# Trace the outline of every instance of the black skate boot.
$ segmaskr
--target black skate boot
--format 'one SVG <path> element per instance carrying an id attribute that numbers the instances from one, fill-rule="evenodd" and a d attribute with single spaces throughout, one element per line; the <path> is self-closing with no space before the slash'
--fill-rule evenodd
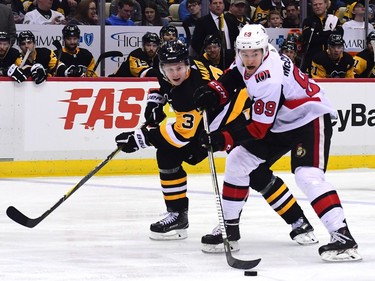
<path id="1" fill-rule="evenodd" d="M 150 229 L 150 238 L 154 240 L 178 240 L 187 238 L 187 233 L 186 229 L 187 229 L 189 225 L 188 220 L 188 212 L 189 211 L 185 210 L 180 212 L 168 212 L 166 217 L 158 222 L 151 224 Z"/>
<path id="2" fill-rule="evenodd" d="M 361 260 L 362 258 L 357 251 L 358 246 L 354 239 L 350 233 L 348 227 L 343 227 L 338 230 L 331 233 L 331 242 L 319 248 L 319 253 L 323 260 L 332 262 L 349 261 L 354 261 Z"/>
<path id="3" fill-rule="evenodd" d="M 224 248 L 222 234 L 220 226 L 214 228 L 211 234 L 206 235 L 201 238 L 202 248 L 201 250 L 206 253 L 219 253 L 224 252 Z M 239 225 L 239 219 L 234 219 L 236 220 L 231 220 L 225 221 L 227 235 L 231 250 L 233 252 L 239 251 L 238 241 L 241 237 L 240 238 Z"/>
<path id="4" fill-rule="evenodd" d="M 292 231 L 290 232 L 290 236 L 292 240 L 296 241 L 298 244 L 303 245 L 308 245 L 315 244 L 319 242 L 315 236 L 313 230 L 314 232 L 314 229 L 307 219 L 307 218 L 303 216 L 303 217 L 299 218 L 296 222 L 292 223 Z"/>

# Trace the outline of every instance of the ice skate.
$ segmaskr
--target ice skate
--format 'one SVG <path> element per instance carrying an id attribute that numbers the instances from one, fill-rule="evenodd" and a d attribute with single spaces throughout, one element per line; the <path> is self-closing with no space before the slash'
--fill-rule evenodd
<path id="1" fill-rule="evenodd" d="M 204 235 L 201 239 L 202 246 L 201 250 L 206 253 L 220 253 L 224 252 L 224 248 L 222 234 L 220 226 L 214 228 L 211 234 Z M 235 252 L 239 251 L 239 247 L 238 240 L 240 239 L 239 224 L 238 220 L 231 221 L 226 221 L 226 230 L 229 243 L 231 251 Z"/>
<path id="2" fill-rule="evenodd" d="M 314 231 L 313 227 L 311 225 L 305 217 L 301 217 L 294 223 L 292 223 L 292 231 L 290 232 L 290 236 L 292 240 L 296 241 L 298 244 L 303 245 L 310 245 L 315 244 L 319 242 L 317 238 L 315 236 L 313 231 Z"/>
<path id="3" fill-rule="evenodd" d="M 354 239 L 350 233 L 348 227 L 343 227 L 338 230 L 331 233 L 331 242 L 319 248 L 319 253 L 323 260 L 331 262 L 353 261 L 357 261 L 363 258 L 358 254 L 357 250 L 358 246 Z"/>
<path id="4" fill-rule="evenodd" d="M 187 229 L 189 225 L 188 220 L 188 211 L 183 211 L 181 212 L 168 212 L 165 218 L 155 223 L 151 224 L 150 229 L 150 239 L 157 240 L 179 240 L 187 238 Z"/>

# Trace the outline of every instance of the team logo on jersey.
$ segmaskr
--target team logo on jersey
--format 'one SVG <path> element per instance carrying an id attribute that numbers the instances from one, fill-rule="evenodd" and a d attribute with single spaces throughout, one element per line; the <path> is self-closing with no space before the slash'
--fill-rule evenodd
<path id="1" fill-rule="evenodd" d="M 303 158 L 306 154 L 306 149 L 302 147 L 302 144 L 298 144 L 296 151 L 295 157 L 296 156 L 298 158 Z"/>
<path id="2" fill-rule="evenodd" d="M 270 78 L 270 74 L 269 70 L 264 70 L 266 71 L 262 71 L 255 75 L 255 79 L 257 83 L 265 80 L 268 78 Z"/>
<path id="3" fill-rule="evenodd" d="M 86 45 L 89 46 L 93 43 L 94 35 L 93 33 L 84 33 L 84 34 L 83 38 Z"/>

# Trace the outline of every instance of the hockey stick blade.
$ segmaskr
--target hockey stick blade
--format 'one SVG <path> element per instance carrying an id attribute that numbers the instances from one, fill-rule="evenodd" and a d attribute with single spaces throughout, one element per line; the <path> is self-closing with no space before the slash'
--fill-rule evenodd
<path id="1" fill-rule="evenodd" d="M 233 257 L 225 226 L 222 203 L 221 204 L 220 191 L 218 185 L 217 175 L 215 165 L 212 147 L 208 147 L 207 150 L 211 176 L 212 182 L 214 189 L 216 200 L 217 214 L 218 214 L 220 230 L 221 230 L 226 258 L 228 265 L 234 268 L 241 269 L 250 269 L 256 267 L 260 263 L 261 259 L 249 260 L 240 260 L 234 257 Z M 204 109 L 203 114 L 203 119 L 204 129 L 208 135 L 210 133 L 208 121 L 207 113 Z"/>
<path id="2" fill-rule="evenodd" d="M 67 199 L 93 176 L 107 164 L 117 153 L 121 151 L 122 147 L 120 146 L 115 149 L 110 155 L 93 169 L 74 186 L 57 202 L 48 210 L 39 217 L 34 219 L 28 217 L 21 212 L 16 208 L 12 206 L 8 207 L 6 211 L 8 217 L 17 223 L 26 227 L 33 228 L 46 218 L 50 214 Z"/>
<path id="3" fill-rule="evenodd" d="M 123 55 L 123 53 L 119 51 L 108 51 L 103 53 L 98 57 L 98 58 L 95 64 L 93 69 L 89 75 L 88 76 L 88 77 L 92 77 L 94 74 L 99 65 L 103 59 L 110 57 L 122 57 Z"/>

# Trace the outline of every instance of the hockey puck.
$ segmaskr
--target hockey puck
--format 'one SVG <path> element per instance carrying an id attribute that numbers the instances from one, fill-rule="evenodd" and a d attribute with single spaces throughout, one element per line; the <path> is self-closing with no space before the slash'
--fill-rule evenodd
<path id="1" fill-rule="evenodd" d="M 247 276 L 257 276 L 257 271 L 244 271 L 244 275 Z"/>

